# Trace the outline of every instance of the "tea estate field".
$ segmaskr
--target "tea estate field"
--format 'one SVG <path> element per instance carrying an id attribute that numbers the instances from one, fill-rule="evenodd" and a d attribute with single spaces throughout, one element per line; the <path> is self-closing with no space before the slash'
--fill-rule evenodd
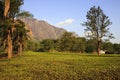
<path id="1" fill-rule="evenodd" d="M 15 57 L 11 59 L 0 59 L 0 80 L 120 80 L 120 55 L 116 54 L 108 55 L 104 54 L 99 56 L 92 54 L 88 54 L 70 53 L 63 53 L 57 52 L 53 53 L 37 52 L 25 51 L 21 57 Z"/>

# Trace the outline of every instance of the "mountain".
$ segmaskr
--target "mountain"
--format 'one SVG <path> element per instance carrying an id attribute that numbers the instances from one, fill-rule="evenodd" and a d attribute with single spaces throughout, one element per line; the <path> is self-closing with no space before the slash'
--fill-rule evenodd
<path id="1" fill-rule="evenodd" d="M 52 39 L 57 39 L 61 37 L 66 30 L 61 28 L 56 27 L 52 25 L 51 25 L 45 21 L 43 20 L 38 20 L 34 18 L 20 18 L 24 23 L 25 21 L 26 27 L 29 31 L 29 33 L 28 33 L 32 40 L 33 39 L 37 40 Z M 78 37 L 78 35 L 73 32 L 73 35 Z"/>

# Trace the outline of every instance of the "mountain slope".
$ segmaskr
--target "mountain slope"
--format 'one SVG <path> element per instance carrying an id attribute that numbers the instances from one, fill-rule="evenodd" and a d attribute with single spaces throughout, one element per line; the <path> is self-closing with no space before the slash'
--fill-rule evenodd
<path id="1" fill-rule="evenodd" d="M 49 24 L 46 22 L 42 20 L 39 21 L 39 20 L 32 18 L 22 18 L 21 20 L 25 22 L 26 26 L 30 31 L 29 34 L 31 38 L 32 36 L 32 38 L 37 40 L 50 39 L 57 39 L 61 37 L 66 30 L 62 29 L 63 28 L 58 28 Z M 79 35 L 77 35 L 73 33 L 73 35 L 77 36 Z"/>

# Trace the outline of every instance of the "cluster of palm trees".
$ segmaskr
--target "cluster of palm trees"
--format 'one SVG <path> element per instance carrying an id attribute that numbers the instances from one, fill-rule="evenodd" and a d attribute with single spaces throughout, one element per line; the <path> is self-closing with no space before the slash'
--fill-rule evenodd
<path id="1" fill-rule="evenodd" d="M 25 25 L 25 23 L 15 17 L 18 17 L 16 16 L 20 14 L 20 7 L 23 3 L 23 0 L 1 0 L 0 3 L 0 42 L 1 46 L 0 47 L 3 47 L 4 50 L 7 51 L 8 55 L 8 58 L 11 58 L 13 53 L 13 50 L 16 50 L 18 55 L 21 55 L 21 53 L 23 49 L 22 49 L 24 45 L 25 40 L 29 39 L 28 38 L 27 34 L 28 30 L 26 30 Z"/>

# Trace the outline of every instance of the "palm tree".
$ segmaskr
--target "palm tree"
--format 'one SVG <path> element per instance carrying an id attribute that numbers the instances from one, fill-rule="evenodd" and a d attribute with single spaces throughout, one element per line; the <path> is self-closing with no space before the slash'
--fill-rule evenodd
<path id="1" fill-rule="evenodd" d="M 32 15 L 31 13 L 27 11 L 24 11 L 20 12 L 17 16 L 16 15 L 17 19 L 15 22 L 15 27 L 16 29 L 14 33 L 15 34 L 13 39 L 15 43 L 16 45 L 17 43 L 17 51 L 18 55 L 22 56 L 21 55 L 23 49 L 23 45 L 24 47 L 26 40 L 27 42 L 29 38 L 30 40 L 30 38 L 27 33 L 30 31 L 26 29 L 25 25 L 26 24 L 19 19 L 21 19 L 29 17 L 33 17 L 33 13 Z"/>
<path id="2" fill-rule="evenodd" d="M 23 52 L 23 47 L 25 43 L 26 40 L 28 40 L 28 36 L 27 33 L 28 31 L 25 27 L 25 23 L 18 19 L 18 20 L 15 21 L 15 28 L 16 30 L 14 32 L 14 38 L 13 39 L 14 43 L 17 47 L 17 54 L 21 56 L 22 50 Z"/>
<path id="3" fill-rule="evenodd" d="M 7 45 L 8 58 L 11 58 L 12 56 L 12 47 L 13 47 L 12 43 L 13 31 L 15 24 L 15 19 L 16 15 L 20 12 L 20 7 L 23 3 L 23 0 L 5 0 L 4 9 L 4 15 L 3 13 L 4 17 L 4 22 L 2 23 L 5 23 L 1 26 L 4 26 L 3 29 L 0 29 L 4 31 L 3 34 L 6 34 L 6 36 L 3 36 L 3 42 L 4 40 L 6 47 Z"/>
<path id="4" fill-rule="evenodd" d="M 0 20 L 1 25 L 0 23 L 0 33 L 1 41 L 3 41 L 3 44 L 6 48 L 6 44 L 8 48 L 7 47 L 8 54 L 8 58 L 11 58 L 12 56 L 12 51 L 11 53 L 12 48 L 11 44 L 12 46 L 11 35 L 10 37 L 11 31 L 10 33 L 11 29 L 10 30 L 11 23 L 9 22 L 12 22 L 8 19 L 3 19 L 7 17 L 7 14 L 10 7 L 10 0 L 5 0 L 5 3 L 4 5 L 2 0 L 0 3 L 0 8 L 1 6 L 0 11 L 1 11 L 0 16 L 1 19 Z M 5 4 L 5 8 L 4 7 Z"/>

